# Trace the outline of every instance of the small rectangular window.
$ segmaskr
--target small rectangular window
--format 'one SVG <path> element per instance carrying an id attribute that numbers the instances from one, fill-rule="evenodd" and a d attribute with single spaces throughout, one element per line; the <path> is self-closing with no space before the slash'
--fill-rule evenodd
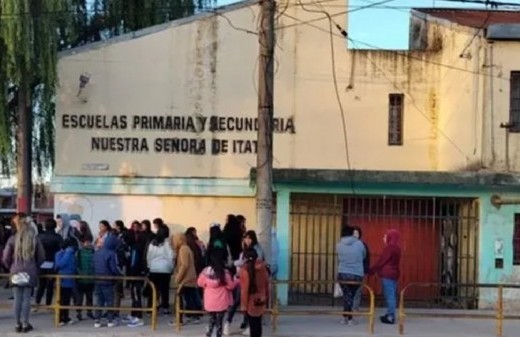
<path id="1" fill-rule="evenodd" d="M 388 137 L 388 145 L 394 146 L 397 145 L 403 145 L 403 123 L 404 101 L 404 94 L 389 94 L 389 114 Z"/>
<path id="2" fill-rule="evenodd" d="M 520 71 L 511 71 L 510 82 L 510 116 L 509 121 L 511 126 L 509 129 L 510 132 L 520 132 Z"/>
<path id="3" fill-rule="evenodd" d="M 514 224 L 513 243 L 512 241 L 513 247 L 513 265 L 520 265 L 520 214 L 515 214 L 514 220 Z"/>

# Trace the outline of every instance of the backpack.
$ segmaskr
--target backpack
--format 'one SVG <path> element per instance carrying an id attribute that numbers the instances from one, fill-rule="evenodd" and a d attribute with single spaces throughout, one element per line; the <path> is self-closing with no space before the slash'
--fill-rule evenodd
<path id="1" fill-rule="evenodd" d="M 77 271 L 78 275 L 94 275 L 94 265 L 93 263 L 94 249 L 88 248 L 80 248 L 77 253 Z M 92 279 L 78 279 L 78 282 L 84 284 L 92 284 L 94 280 Z"/>

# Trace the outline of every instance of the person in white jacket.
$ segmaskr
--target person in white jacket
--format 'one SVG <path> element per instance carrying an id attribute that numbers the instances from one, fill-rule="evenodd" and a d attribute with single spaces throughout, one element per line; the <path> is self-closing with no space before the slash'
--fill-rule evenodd
<path id="1" fill-rule="evenodd" d="M 154 239 L 148 247 L 146 256 L 147 262 L 147 266 L 149 273 L 149 279 L 155 286 L 160 299 L 160 305 L 159 307 L 162 314 L 171 314 L 169 299 L 169 288 L 174 266 L 175 255 L 168 239 L 168 231 L 164 228 L 160 227 Z"/>

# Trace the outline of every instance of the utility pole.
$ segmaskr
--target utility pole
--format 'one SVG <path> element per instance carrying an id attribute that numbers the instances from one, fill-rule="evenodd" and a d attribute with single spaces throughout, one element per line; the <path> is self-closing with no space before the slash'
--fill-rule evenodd
<path id="1" fill-rule="evenodd" d="M 260 243 L 265 253 L 265 259 L 267 263 L 271 264 L 271 243 L 273 194 L 272 187 L 273 149 L 273 116 L 274 70 L 275 28 L 274 26 L 275 0 L 260 0 L 259 53 L 259 61 L 258 78 L 259 82 L 258 89 L 258 122 L 257 145 L 256 196 L 256 205 L 258 234 Z"/>

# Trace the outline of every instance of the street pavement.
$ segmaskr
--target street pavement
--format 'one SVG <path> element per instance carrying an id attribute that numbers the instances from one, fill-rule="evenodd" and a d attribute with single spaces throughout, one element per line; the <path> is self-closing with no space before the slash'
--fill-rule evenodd
<path id="1" fill-rule="evenodd" d="M 174 327 L 168 326 L 169 316 L 160 316 L 157 331 L 152 332 L 149 325 L 149 318 L 144 327 L 134 328 L 120 326 L 113 328 L 104 328 L 94 329 L 92 320 L 79 322 L 73 325 L 58 328 L 54 328 L 52 312 L 44 311 L 32 315 L 31 321 L 35 328 L 34 332 L 24 335 L 38 337 L 152 337 L 173 336 L 186 337 L 205 336 L 205 324 L 184 326 L 181 332 L 177 333 Z M 347 336 L 358 337 L 368 337 L 367 321 L 365 317 L 358 319 L 358 324 L 354 326 L 347 326 L 340 324 L 340 316 L 312 316 L 280 316 L 276 333 L 271 332 L 270 323 L 265 326 L 264 337 L 343 337 Z M 414 337 L 496 337 L 496 321 L 492 319 L 462 319 L 409 317 L 406 322 L 405 329 L 405 336 Z M 13 322 L 10 310 L 3 308 L 0 312 L 0 337 L 21 336 L 13 331 Z M 399 337 L 397 325 L 383 325 L 377 321 L 375 327 L 374 337 Z M 520 337 L 520 321 L 504 321 L 504 337 Z M 234 328 L 232 336 L 241 336 L 238 326 Z M 240 322 L 240 316 L 234 320 Z M 308 307 L 305 309 L 317 309 Z"/>

